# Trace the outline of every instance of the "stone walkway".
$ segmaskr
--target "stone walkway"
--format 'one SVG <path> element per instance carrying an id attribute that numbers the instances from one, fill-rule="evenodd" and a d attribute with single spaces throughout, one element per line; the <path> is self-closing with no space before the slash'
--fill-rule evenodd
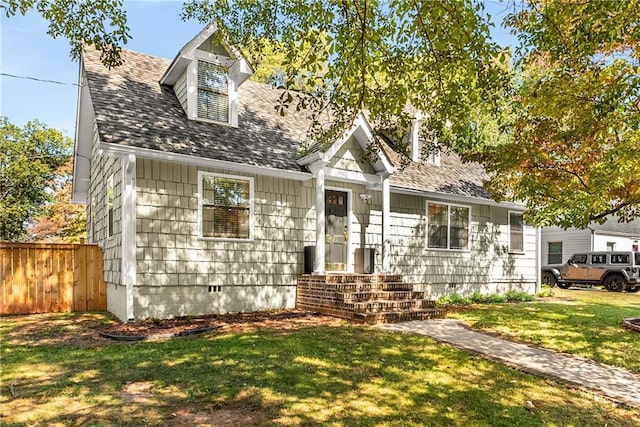
<path id="1" fill-rule="evenodd" d="M 377 325 L 383 330 L 411 333 L 428 336 L 438 341 L 450 344 L 462 349 L 467 350 L 489 359 L 495 360 L 529 373 L 551 379 L 585 390 L 603 395 L 614 401 L 640 408 L 640 376 L 622 369 L 608 366 L 585 359 L 514 342 L 472 330 L 460 321 L 453 319 L 436 319 L 390 324 Z"/>

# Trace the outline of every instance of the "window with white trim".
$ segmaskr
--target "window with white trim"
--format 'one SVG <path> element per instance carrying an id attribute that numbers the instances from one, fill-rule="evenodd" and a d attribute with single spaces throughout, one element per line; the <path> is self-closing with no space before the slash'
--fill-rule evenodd
<path id="1" fill-rule="evenodd" d="M 200 204 L 199 215 L 200 237 L 207 238 L 240 239 L 251 239 L 253 218 L 252 206 L 253 194 L 253 178 L 199 172 L 199 186 Z"/>
<path id="2" fill-rule="evenodd" d="M 197 61 L 198 74 L 197 109 L 197 117 L 226 123 L 229 123 L 229 76 L 227 67 L 199 60 Z"/>
<path id="3" fill-rule="evenodd" d="M 547 262 L 550 264 L 561 264 L 562 262 L 563 242 L 548 242 L 548 255 Z"/>
<path id="4" fill-rule="evenodd" d="M 107 233 L 108 237 L 112 237 L 114 234 L 114 201 L 115 197 L 114 192 L 114 176 L 112 175 L 108 178 L 107 187 Z"/>
<path id="5" fill-rule="evenodd" d="M 470 207 L 466 206 L 455 205 L 427 202 L 427 248 L 434 249 L 468 250 L 470 245 L 469 243 L 470 217 Z"/>
<path id="6" fill-rule="evenodd" d="M 519 212 L 509 212 L 509 251 L 513 253 L 524 253 L 524 221 L 523 214 Z"/>

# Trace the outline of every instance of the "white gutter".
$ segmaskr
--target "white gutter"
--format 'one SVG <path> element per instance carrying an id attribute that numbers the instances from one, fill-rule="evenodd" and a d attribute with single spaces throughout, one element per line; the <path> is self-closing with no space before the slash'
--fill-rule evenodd
<path id="1" fill-rule="evenodd" d="M 176 162 L 195 166 L 222 169 L 237 172 L 290 179 L 294 180 L 305 181 L 313 178 L 312 173 L 292 171 L 267 167 L 244 164 L 221 160 L 211 159 L 182 154 L 166 152 L 150 149 L 101 142 L 100 148 L 105 154 L 119 156 L 129 154 L 134 154 L 137 158 L 142 158 L 158 160 L 169 162 Z"/>
<path id="2" fill-rule="evenodd" d="M 515 211 L 524 212 L 526 209 L 524 205 L 508 202 L 504 202 L 500 203 L 490 199 L 468 196 L 440 193 L 429 191 L 400 187 L 396 185 L 391 185 L 391 193 L 399 194 L 421 196 L 432 198 L 445 201 L 454 201 L 469 204 L 469 203 L 507 208 Z"/>

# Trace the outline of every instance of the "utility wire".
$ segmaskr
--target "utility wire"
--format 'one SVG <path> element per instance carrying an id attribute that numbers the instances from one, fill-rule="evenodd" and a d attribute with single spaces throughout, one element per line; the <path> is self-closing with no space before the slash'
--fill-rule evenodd
<path id="1" fill-rule="evenodd" d="M 62 85 L 68 85 L 75 86 L 79 87 L 80 85 L 75 83 L 71 83 L 52 80 L 43 79 L 27 76 L 22 76 L 6 73 L 1 73 L 0 71 L 0 75 L 13 78 L 29 80 L 46 83 L 50 83 Z"/>

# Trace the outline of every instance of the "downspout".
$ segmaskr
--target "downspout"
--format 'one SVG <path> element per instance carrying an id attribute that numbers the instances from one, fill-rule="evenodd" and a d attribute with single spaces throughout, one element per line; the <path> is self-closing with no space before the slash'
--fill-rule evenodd
<path id="1" fill-rule="evenodd" d="M 539 225 L 536 229 L 536 275 L 535 294 L 541 293 L 541 278 L 542 256 L 541 228 Z"/>
<path id="2" fill-rule="evenodd" d="M 136 157 L 133 153 L 122 157 L 122 179 L 121 238 L 121 266 L 122 280 L 126 288 L 125 304 L 127 321 L 131 321 L 135 319 L 134 308 L 134 289 L 136 285 L 137 262 L 136 255 Z"/>
<path id="3" fill-rule="evenodd" d="M 595 248 L 595 240 L 596 230 L 590 227 L 586 227 L 591 231 L 590 238 L 590 247 L 589 252 L 591 252 L 595 251 L 594 246 Z"/>

